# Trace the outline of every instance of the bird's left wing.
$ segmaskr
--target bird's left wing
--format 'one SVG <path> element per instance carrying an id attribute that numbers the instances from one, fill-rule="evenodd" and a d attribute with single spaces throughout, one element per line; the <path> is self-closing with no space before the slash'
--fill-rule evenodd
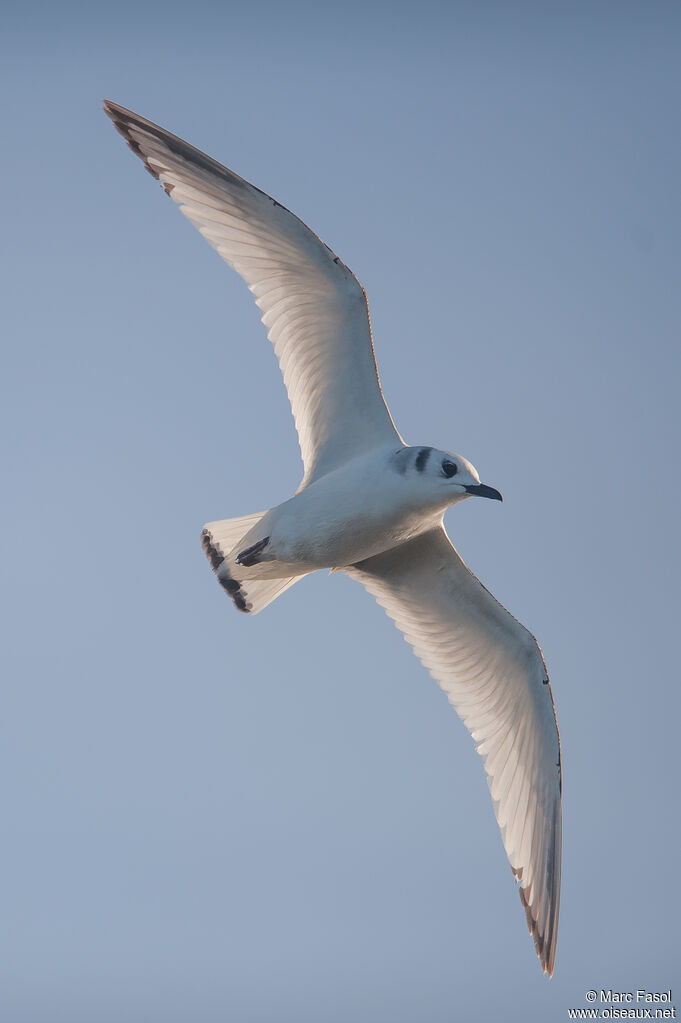
<path id="1" fill-rule="evenodd" d="M 253 294 L 280 364 L 297 428 L 305 470 L 302 487 L 371 447 L 401 443 L 382 395 L 374 354 L 367 299 L 361 284 L 341 261 L 304 223 L 281 204 L 227 168 L 159 126 L 108 100 L 103 108 L 133 150 L 214 249 L 243 278 Z"/>
<path id="2" fill-rule="evenodd" d="M 345 569 L 353 577 L 362 582 L 396 624 L 443 690 L 471 733 L 484 762 L 495 811 L 514 876 L 520 883 L 520 896 L 544 971 L 553 974 L 559 913 L 561 862 L 561 780 L 560 745 L 552 694 L 543 657 L 534 637 L 496 601 L 463 562 L 440 526 L 404 544 Z"/>

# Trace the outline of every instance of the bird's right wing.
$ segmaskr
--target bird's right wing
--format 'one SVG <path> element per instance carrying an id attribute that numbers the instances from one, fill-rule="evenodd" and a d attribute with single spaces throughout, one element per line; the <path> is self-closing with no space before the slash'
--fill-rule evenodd
<path id="1" fill-rule="evenodd" d="M 345 569 L 366 587 L 391 617 L 443 690 L 471 733 L 484 762 L 497 820 L 519 890 L 530 930 L 544 971 L 553 974 L 558 926 L 561 867 L 561 779 L 560 746 L 552 694 L 543 657 L 534 637 L 495 600 L 463 562 L 441 526 L 400 546 Z"/>
<path id="2" fill-rule="evenodd" d="M 159 126 L 112 102 L 105 101 L 105 110 L 119 132 L 181 210 L 219 254 L 243 278 L 254 295 L 283 374 L 297 428 L 305 470 L 302 487 L 371 447 L 402 443 L 392 421 L 380 388 L 371 335 L 368 305 L 365 292 L 351 271 L 302 221 L 275 200 L 222 165 Z"/>

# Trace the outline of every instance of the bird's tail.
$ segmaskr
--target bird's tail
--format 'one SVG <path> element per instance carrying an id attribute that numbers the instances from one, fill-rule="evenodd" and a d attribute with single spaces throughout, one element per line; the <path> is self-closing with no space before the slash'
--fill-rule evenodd
<path id="1" fill-rule="evenodd" d="M 206 555 L 221 585 L 232 599 L 239 610 L 253 614 L 258 613 L 306 573 L 283 578 L 252 578 L 252 572 L 237 563 L 235 555 L 251 543 L 249 535 L 267 513 L 259 512 L 250 515 L 206 523 L 202 533 L 202 544 Z"/>

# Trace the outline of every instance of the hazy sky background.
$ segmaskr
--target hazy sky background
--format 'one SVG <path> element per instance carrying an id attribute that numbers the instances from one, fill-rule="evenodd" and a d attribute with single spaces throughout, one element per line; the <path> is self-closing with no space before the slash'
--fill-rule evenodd
<path id="1" fill-rule="evenodd" d="M 6 1023 L 385 1023 L 564 1020 L 590 988 L 675 990 L 681 1003 L 679 959 L 679 310 L 681 7 L 673 2 L 236 5 L 163 3 L 14 5 L 3 16 L 3 432 L 8 459 L 3 475 L 4 670 L 1 1013 Z M 447 514 L 448 531 L 472 570 L 539 638 L 551 672 L 564 753 L 564 882 L 556 977 L 542 978 L 499 836 L 481 763 L 446 699 L 370 596 L 342 574 L 308 578 L 253 620 L 234 611 L 203 558 L 198 538 L 204 521 L 256 511 L 287 498 L 302 474 L 295 432 L 279 371 L 248 291 L 169 202 L 100 112 L 103 95 L 137 110 L 223 161 L 294 210 L 335 249 L 368 289 L 383 390 L 404 439 L 462 452 L 504 496 L 504 504 L 470 501 Z"/>

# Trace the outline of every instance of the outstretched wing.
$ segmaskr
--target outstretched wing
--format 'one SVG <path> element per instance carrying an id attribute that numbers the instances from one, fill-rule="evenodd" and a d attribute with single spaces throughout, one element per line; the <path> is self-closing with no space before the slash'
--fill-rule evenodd
<path id="1" fill-rule="evenodd" d="M 306 472 L 301 487 L 367 449 L 400 441 L 383 397 L 374 356 L 367 297 L 356 277 L 314 233 L 285 207 L 217 162 L 155 124 L 107 100 L 103 107 L 120 133 L 184 213 L 219 254 L 243 278 L 254 295 L 283 374 L 297 429 Z"/>
<path id="2" fill-rule="evenodd" d="M 561 780 L 560 745 L 552 694 L 543 657 L 534 637 L 497 602 L 465 565 L 441 527 L 345 570 L 360 581 L 383 607 L 444 691 L 471 733 L 484 762 L 495 811 L 514 876 L 520 883 L 519 893 L 544 971 L 552 975 L 555 959 L 559 909 L 561 866 Z"/>

